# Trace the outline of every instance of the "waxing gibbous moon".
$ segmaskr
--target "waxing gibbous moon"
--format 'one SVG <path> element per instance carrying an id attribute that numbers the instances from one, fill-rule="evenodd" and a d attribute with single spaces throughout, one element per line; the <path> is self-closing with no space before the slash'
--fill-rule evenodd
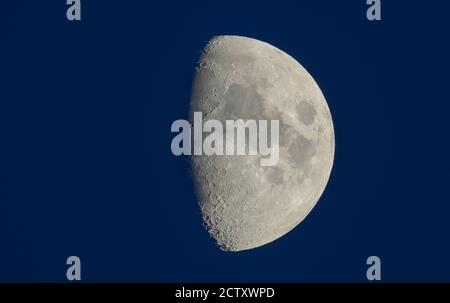
<path id="1" fill-rule="evenodd" d="M 215 119 L 225 124 L 225 120 L 279 120 L 279 162 L 273 166 L 260 166 L 261 156 L 207 155 L 191 156 L 193 178 L 198 201 L 205 227 L 221 249 L 228 251 L 240 251 L 258 247 L 278 239 L 293 229 L 310 213 L 324 191 L 332 169 L 335 145 L 332 118 L 324 96 L 313 78 L 295 59 L 272 45 L 255 39 L 238 36 L 218 36 L 209 41 L 202 54 L 193 80 L 190 109 L 191 119 L 194 112 L 202 112 L 204 120 Z"/>

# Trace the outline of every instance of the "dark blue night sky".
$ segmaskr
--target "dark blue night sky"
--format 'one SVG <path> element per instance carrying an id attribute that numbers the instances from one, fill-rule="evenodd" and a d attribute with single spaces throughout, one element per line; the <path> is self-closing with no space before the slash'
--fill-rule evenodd
<path id="1" fill-rule="evenodd" d="M 366 18 L 366 1 L 108 1 L 82 0 L 82 22 L 66 21 L 66 1 L 7 1 L 1 5 L 0 30 L 0 282 L 66 281 L 66 257 L 76 255 L 82 260 L 82 280 L 86 282 L 206 282 L 210 281 L 347 282 L 366 281 L 366 257 L 376 255 L 382 260 L 382 282 L 450 282 L 450 87 L 450 1 L 382 1 L 382 22 L 369 22 Z M 329 183 L 321 199 L 307 219 L 284 237 L 260 248 L 238 253 L 228 253 L 217 249 L 203 227 L 194 194 L 187 159 L 173 156 L 170 149 L 172 121 L 187 118 L 192 75 L 201 49 L 212 36 L 222 34 L 244 35 L 271 43 L 294 57 L 313 75 L 328 101 L 333 117 L 336 135 L 335 163 Z"/>

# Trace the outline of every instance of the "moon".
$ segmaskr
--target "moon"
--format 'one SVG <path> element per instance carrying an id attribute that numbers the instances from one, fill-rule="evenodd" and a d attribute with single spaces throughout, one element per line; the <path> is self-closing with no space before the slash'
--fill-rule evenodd
<path id="1" fill-rule="evenodd" d="M 260 166 L 260 156 L 215 155 L 211 156 L 202 155 L 190 156 L 195 191 L 205 227 L 221 249 L 227 251 L 242 251 L 262 246 L 283 236 L 303 221 L 317 203 L 327 184 L 333 164 L 335 144 L 333 123 L 328 105 L 317 83 L 301 64 L 281 50 L 267 43 L 251 38 L 239 36 L 217 36 L 209 41 L 203 51 L 197 66 L 192 86 L 190 109 L 191 120 L 194 112 L 202 112 L 204 119 L 215 119 L 224 123 L 228 119 L 279 120 L 279 162 L 273 166 Z"/>

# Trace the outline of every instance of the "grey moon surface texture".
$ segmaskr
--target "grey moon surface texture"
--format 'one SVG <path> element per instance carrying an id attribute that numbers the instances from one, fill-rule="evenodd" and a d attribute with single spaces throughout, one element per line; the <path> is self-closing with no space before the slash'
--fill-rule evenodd
<path id="1" fill-rule="evenodd" d="M 204 155 L 191 156 L 192 172 L 195 190 L 205 227 L 221 249 L 228 251 L 240 251 L 255 248 L 271 242 L 283 236 L 305 219 L 320 198 L 327 184 L 333 164 L 335 144 L 333 123 L 329 108 L 323 94 L 313 78 L 295 59 L 272 45 L 255 39 L 239 36 L 217 36 L 209 41 L 202 53 L 193 79 L 190 109 L 190 118 L 193 122 L 193 112 L 203 112 L 203 122 L 209 119 L 220 120 L 225 126 L 225 120 L 250 119 L 279 120 L 279 162 L 273 166 L 260 166 L 260 155 L 253 156 L 219 155 L 208 156 Z"/>

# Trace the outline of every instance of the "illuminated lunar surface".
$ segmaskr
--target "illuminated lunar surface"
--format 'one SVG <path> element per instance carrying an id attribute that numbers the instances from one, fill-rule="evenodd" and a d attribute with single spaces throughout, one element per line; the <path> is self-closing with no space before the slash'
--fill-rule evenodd
<path id="1" fill-rule="evenodd" d="M 297 61 L 284 52 L 269 44 L 255 39 L 238 36 L 219 36 L 213 38 L 206 46 L 201 56 L 194 78 L 192 90 L 190 112 L 202 111 L 204 120 L 213 119 L 221 121 L 238 119 L 279 120 L 280 125 L 279 148 L 279 162 L 274 166 L 260 166 L 260 156 L 191 156 L 194 184 L 205 227 L 221 249 L 228 251 L 238 251 L 255 248 L 271 242 L 286 234 L 296 226 L 308 215 L 323 193 L 329 178 L 333 163 L 335 142 L 332 118 L 324 96 L 313 78 Z"/>

